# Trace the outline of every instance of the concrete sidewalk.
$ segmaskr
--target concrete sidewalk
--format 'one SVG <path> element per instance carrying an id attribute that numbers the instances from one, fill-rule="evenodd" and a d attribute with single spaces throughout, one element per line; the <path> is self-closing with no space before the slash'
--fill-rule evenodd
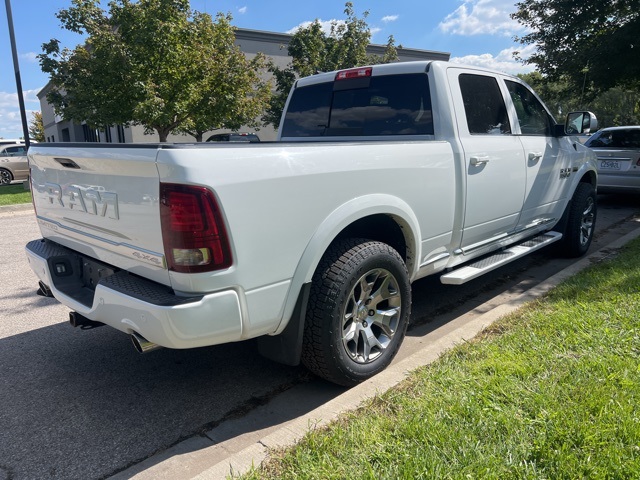
<path id="1" fill-rule="evenodd" d="M 424 335 L 424 345 L 419 351 L 404 359 L 395 362 L 385 371 L 368 381 L 349 390 L 317 382 L 297 386 L 283 393 L 267 404 L 254 409 L 246 416 L 225 422 L 200 436 L 192 437 L 112 477 L 114 479 L 172 479 L 177 478 L 222 479 L 243 473 L 267 460 L 270 450 L 292 446 L 310 430 L 328 424 L 344 412 L 358 408 L 363 401 L 394 387 L 404 379 L 410 371 L 433 362 L 442 354 L 456 345 L 472 338 L 498 319 L 546 293 L 561 282 L 585 268 L 615 254 L 623 245 L 640 236 L 640 227 L 625 236 L 577 262 L 510 301 L 470 320 L 458 318 L 447 323 L 446 333 L 438 333 L 439 328 Z"/>

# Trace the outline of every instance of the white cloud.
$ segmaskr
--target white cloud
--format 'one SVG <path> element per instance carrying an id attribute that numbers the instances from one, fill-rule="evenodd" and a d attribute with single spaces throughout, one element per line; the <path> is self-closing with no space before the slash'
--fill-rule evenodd
<path id="1" fill-rule="evenodd" d="M 241 14 L 245 14 L 247 12 L 248 8 L 247 6 L 244 6 L 240 8 L 239 7 L 238 12 Z"/>
<path id="2" fill-rule="evenodd" d="M 511 36 L 524 31 L 524 27 L 514 20 L 510 18 L 510 14 L 515 12 L 516 8 L 512 0 L 464 0 L 462 5 L 444 19 L 439 25 L 439 29 L 444 32 L 468 36 L 483 34 L 499 34 L 505 36 Z"/>
<path id="3" fill-rule="evenodd" d="M 16 93 L 0 92 L 0 137 L 5 138 L 19 138 L 23 136 L 21 119 L 19 107 L 18 97 Z M 31 118 L 31 112 L 40 110 L 40 105 L 36 95 L 36 93 L 42 89 L 36 89 L 32 90 L 27 90 L 23 92 L 27 117 L 28 123 Z"/>
<path id="4" fill-rule="evenodd" d="M 450 61 L 454 63 L 477 66 L 491 69 L 514 75 L 516 74 L 532 72 L 536 68 L 532 65 L 526 65 L 514 59 L 513 54 L 517 50 L 521 58 L 526 58 L 532 54 L 536 47 L 530 46 L 520 49 L 512 47 L 502 50 L 496 57 L 488 53 L 480 55 L 469 55 L 462 57 L 452 57 Z"/>
<path id="5" fill-rule="evenodd" d="M 337 25 L 345 24 L 345 20 L 338 20 L 334 19 L 326 21 L 323 21 L 319 19 L 317 20 L 320 24 L 323 32 L 327 35 L 331 34 L 331 29 L 333 25 L 339 26 Z M 310 26 L 314 22 L 310 21 L 306 21 L 301 23 L 295 27 L 287 31 L 286 33 L 291 34 L 295 34 L 298 30 L 306 28 Z"/>
<path id="6" fill-rule="evenodd" d="M 28 52 L 19 55 L 19 58 L 29 63 L 35 63 L 38 61 L 37 56 L 38 54 L 34 52 Z"/>
<path id="7" fill-rule="evenodd" d="M 399 15 L 387 15 L 382 18 L 381 21 L 385 23 L 397 21 L 399 17 Z"/>
<path id="8" fill-rule="evenodd" d="M 339 20 L 333 19 L 325 21 L 318 20 L 321 26 L 322 31 L 327 35 L 331 35 L 331 30 L 333 26 L 337 27 L 341 25 L 345 25 L 345 20 Z M 310 21 L 306 21 L 301 23 L 295 27 L 287 31 L 286 33 L 291 34 L 295 34 L 298 30 L 306 28 L 310 26 L 314 22 Z M 370 32 L 372 37 L 376 34 L 382 31 L 382 28 L 378 27 L 370 27 Z"/>

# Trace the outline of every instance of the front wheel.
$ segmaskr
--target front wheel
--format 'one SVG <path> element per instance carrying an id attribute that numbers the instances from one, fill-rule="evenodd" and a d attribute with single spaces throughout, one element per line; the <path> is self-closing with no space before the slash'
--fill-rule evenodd
<path id="1" fill-rule="evenodd" d="M 596 194 L 594 186 L 589 183 L 580 183 L 577 187 L 570 203 L 567 207 L 566 218 L 566 222 L 560 247 L 562 252 L 565 256 L 574 258 L 584 255 L 587 251 L 593 239 L 596 221 L 597 211 Z"/>
<path id="2" fill-rule="evenodd" d="M 304 331 L 302 360 L 306 367 L 317 375 L 340 385 L 353 386 L 384 370 L 395 356 L 405 335 L 410 315 L 411 301 L 411 291 L 407 269 L 400 255 L 391 247 L 384 243 L 359 239 L 347 239 L 335 243 L 326 253 L 316 271 L 313 278 Z"/>

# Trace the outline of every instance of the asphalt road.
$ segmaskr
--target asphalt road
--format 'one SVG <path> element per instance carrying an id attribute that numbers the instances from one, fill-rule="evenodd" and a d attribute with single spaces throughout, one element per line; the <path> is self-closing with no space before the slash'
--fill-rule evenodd
<path id="1" fill-rule="evenodd" d="M 0 213 L 0 286 L 0 479 L 76 479 L 103 478 L 135 470 L 135 465 L 188 439 L 196 440 L 227 420 L 239 418 L 259 405 L 277 401 L 282 392 L 303 386 L 310 392 L 306 408 L 344 391 L 312 377 L 302 368 L 285 367 L 263 359 L 256 352 L 253 341 L 187 351 L 161 350 L 142 356 L 135 352 L 127 336 L 108 327 L 84 331 L 72 328 L 68 323 L 68 309 L 54 300 L 36 296 L 36 280 L 29 268 L 22 249 L 28 240 L 40 237 L 32 214 L 26 213 Z M 436 278 L 423 279 L 413 285 L 414 302 L 411 329 L 398 357 L 403 358 L 422 346 L 427 333 L 447 326 L 449 320 L 457 316 L 478 314 L 489 305 L 502 303 L 571 264 L 572 260 L 560 259 L 542 251 L 460 287 L 441 285 Z M 640 197 L 600 196 L 598 225 L 593 251 L 640 226 L 634 216 L 640 215 Z M 289 414 L 295 416 L 298 411 L 292 407 Z"/>

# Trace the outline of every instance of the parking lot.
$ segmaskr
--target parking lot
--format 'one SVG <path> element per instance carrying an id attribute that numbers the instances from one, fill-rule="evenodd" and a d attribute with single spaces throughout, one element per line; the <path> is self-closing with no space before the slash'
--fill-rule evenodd
<path id="1" fill-rule="evenodd" d="M 36 281 L 27 264 L 23 249 L 26 242 L 39 236 L 33 212 L 0 213 L 0 227 L 3 237 L 0 307 L 0 401 L 3 406 L 0 416 L 0 479 L 55 478 L 105 478 L 120 473 L 125 477 L 136 471 L 136 465 L 145 460 L 144 468 L 158 464 L 171 446 L 182 445 L 192 456 L 222 438 L 214 433 L 224 430 L 225 441 L 248 433 L 223 427 L 229 420 L 241 418 L 261 405 L 276 404 L 284 392 L 301 391 L 302 399 L 296 408 L 279 406 L 281 415 L 293 416 L 339 394 L 345 390 L 311 377 L 304 369 L 282 366 L 261 358 L 251 342 L 183 351 L 163 349 L 141 357 L 132 347 L 127 336 L 108 328 L 88 330 L 73 329 L 68 323 L 68 309 L 52 299 L 36 296 Z M 414 302 L 412 324 L 398 361 L 425 345 L 428 334 L 445 327 L 454 318 L 477 315 L 492 305 L 499 305 L 573 263 L 543 251 L 461 287 L 443 286 L 436 277 L 422 280 L 413 285 Z M 640 214 L 640 200 L 636 197 L 600 196 L 598 227 L 592 252 L 640 226 L 633 216 Z"/>

